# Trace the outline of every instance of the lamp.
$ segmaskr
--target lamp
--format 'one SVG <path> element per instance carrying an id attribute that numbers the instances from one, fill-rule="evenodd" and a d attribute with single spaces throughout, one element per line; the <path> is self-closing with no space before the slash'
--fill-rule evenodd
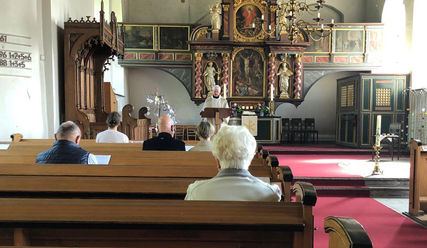
<path id="1" fill-rule="evenodd" d="M 325 24 L 319 23 L 323 20 L 320 15 L 320 10 L 325 2 L 325 0 L 315 0 L 316 3 L 308 4 L 304 1 L 290 0 L 278 0 L 277 3 L 278 8 L 276 11 L 276 26 L 272 31 L 271 29 L 271 24 L 268 31 L 264 30 L 264 24 L 263 27 L 263 31 L 270 36 L 275 32 L 277 27 L 277 32 L 286 32 L 288 40 L 293 44 L 297 41 L 298 38 L 301 34 L 304 29 L 308 34 L 312 40 L 319 41 L 325 37 L 329 36 L 330 30 L 325 30 Z M 313 18 L 313 20 L 316 24 L 316 26 L 312 24 L 306 22 L 302 20 L 298 20 L 297 17 L 298 14 L 302 14 L 304 12 L 317 12 L 317 17 Z M 332 19 L 330 24 L 326 24 L 331 27 L 334 25 L 334 20 Z M 264 1 L 263 4 L 269 5 L 269 1 Z M 320 25 L 320 29 L 318 28 Z"/>

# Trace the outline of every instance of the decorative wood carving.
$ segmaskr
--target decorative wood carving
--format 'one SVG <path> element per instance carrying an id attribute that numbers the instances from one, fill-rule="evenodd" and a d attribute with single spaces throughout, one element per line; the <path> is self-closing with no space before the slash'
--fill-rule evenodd
<path id="1" fill-rule="evenodd" d="M 302 62 L 302 56 L 303 55 L 300 54 L 296 55 L 296 67 L 295 74 L 294 93 L 294 98 L 297 99 L 301 99 L 302 95 L 302 71 L 303 67 Z"/>
<path id="2" fill-rule="evenodd" d="M 136 119 L 131 116 L 131 114 L 133 111 L 133 106 L 130 104 L 128 104 L 123 107 L 122 112 L 122 127 L 121 131 L 128 136 L 130 140 L 136 140 L 143 141 L 149 139 L 149 128 L 152 120 L 148 118 L 144 115 L 149 111 L 146 107 L 142 107 L 139 111 L 139 119 Z"/>
<path id="3" fill-rule="evenodd" d="M 122 110 L 122 132 L 125 134 L 132 140 L 135 136 L 134 130 L 137 125 L 137 119 L 133 118 L 131 115 L 131 114 L 133 111 L 133 105 L 129 104 L 128 104 L 124 106 Z"/>
<path id="4" fill-rule="evenodd" d="M 194 56 L 193 73 L 194 77 L 192 81 L 193 89 L 192 98 L 196 103 L 200 103 L 205 99 L 203 79 L 203 73 L 207 62 L 212 61 L 221 69 L 220 78 L 216 83 L 227 90 L 227 98 L 232 101 L 244 101 L 256 99 L 260 101 L 269 101 L 271 85 L 275 87 L 274 100 L 288 102 L 298 105 L 303 101 L 302 88 L 302 64 L 297 67 L 296 63 L 296 55 L 303 54 L 308 42 L 300 42 L 293 45 L 286 41 L 281 41 L 274 34 L 270 35 L 263 31 L 268 29 L 269 25 L 275 27 L 277 5 L 275 0 L 271 1 L 269 8 L 260 0 L 245 1 L 241 0 L 222 0 L 223 18 L 220 40 L 213 39 L 212 34 L 200 35 L 207 31 L 205 26 L 196 27 L 192 33 L 190 44 Z M 278 63 L 282 62 L 276 57 L 281 54 L 289 54 L 289 61 L 293 75 L 289 82 L 290 97 L 284 99 L 279 97 L 277 78 Z M 263 75 L 261 86 L 253 75 L 247 80 L 249 74 L 253 74 L 260 62 L 258 57 L 247 54 L 242 54 L 240 61 L 234 61 L 234 55 L 243 49 L 258 51 L 262 58 L 262 70 L 255 75 Z M 253 10 L 257 14 L 250 23 L 251 32 L 245 29 L 247 14 Z M 243 63 L 247 63 L 246 59 L 250 60 L 244 72 L 246 77 L 242 80 L 233 80 L 242 70 Z M 300 73 L 299 79 L 296 83 L 297 89 L 296 94 L 299 98 L 294 98 L 293 87 L 297 68 Z M 212 53 L 220 56 L 213 58 L 207 58 Z M 266 21 L 261 22 L 261 15 L 264 15 Z M 248 91 L 261 93 L 245 93 L 246 86 Z M 232 89 L 239 84 L 239 91 Z M 267 54 L 275 54 L 267 59 Z"/>
<path id="5" fill-rule="evenodd" d="M 202 86 L 201 88 L 202 78 L 201 80 L 202 72 L 202 66 L 201 61 L 203 54 L 204 53 L 195 53 L 196 62 L 195 69 L 195 79 L 196 83 L 195 88 L 195 97 L 197 98 L 201 98 L 201 94 Z"/>
<path id="6" fill-rule="evenodd" d="M 99 22 L 89 17 L 78 20 L 69 19 L 65 24 L 64 33 L 64 43 L 65 97 L 65 119 L 74 121 L 80 126 L 83 138 L 94 138 L 95 133 L 90 127 L 100 126 L 93 123 L 104 123 L 106 119 L 107 114 L 104 107 L 105 100 L 103 79 L 104 65 L 107 59 L 113 55 L 121 56 L 124 54 L 123 33 L 118 34 L 117 27 L 117 20 L 113 11 L 111 14 L 110 23 L 106 23 L 104 19 L 103 3 L 102 1 Z"/>
<path id="7" fill-rule="evenodd" d="M 230 90 L 228 86 L 229 86 L 229 72 L 230 58 L 230 54 L 228 53 L 223 53 L 221 54 L 222 58 L 222 77 L 223 91 L 227 92 L 227 93 L 223 95 L 229 95 Z"/>

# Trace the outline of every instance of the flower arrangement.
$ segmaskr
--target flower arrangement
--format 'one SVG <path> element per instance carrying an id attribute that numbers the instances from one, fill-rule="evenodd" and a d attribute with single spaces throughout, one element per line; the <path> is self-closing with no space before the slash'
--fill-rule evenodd
<path id="1" fill-rule="evenodd" d="M 262 104 L 260 102 L 257 106 L 257 110 L 259 111 L 260 115 L 261 116 L 265 115 L 269 113 L 269 108 L 265 103 L 264 101 Z"/>
<path id="2" fill-rule="evenodd" d="M 240 105 L 236 103 L 235 102 L 232 106 L 232 110 L 233 116 L 238 116 L 238 114 L 242 113 L 242 105 Z"/>

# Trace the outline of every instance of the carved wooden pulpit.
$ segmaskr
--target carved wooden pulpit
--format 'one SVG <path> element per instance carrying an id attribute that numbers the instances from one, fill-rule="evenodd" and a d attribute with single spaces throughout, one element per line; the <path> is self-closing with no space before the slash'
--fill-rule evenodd
<path id="1" fill-rule="evenodd" d="M 200 114 L 202 118 L 214 118 L 215 120 L 215 132 L 217 132 L 218 131 L 223 119 L 228 117 L 231 116 L 232 112 L 232 109 L 230 108 L 205 108 Z"/>

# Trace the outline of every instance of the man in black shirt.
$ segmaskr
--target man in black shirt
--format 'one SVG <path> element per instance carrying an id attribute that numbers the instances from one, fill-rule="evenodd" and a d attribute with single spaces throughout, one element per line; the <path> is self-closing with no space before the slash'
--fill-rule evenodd
<path id="1" fill-rule="evenodd" d="M 173 138 L 174 132 L 174 124 L 172 119 L 168 116 L 160 116 L 158 122 L 159 135 L 157 137 L 144 141 L 142 150 L 172 150 L 185 151 L 185 143 L 177 139 Z"/>

